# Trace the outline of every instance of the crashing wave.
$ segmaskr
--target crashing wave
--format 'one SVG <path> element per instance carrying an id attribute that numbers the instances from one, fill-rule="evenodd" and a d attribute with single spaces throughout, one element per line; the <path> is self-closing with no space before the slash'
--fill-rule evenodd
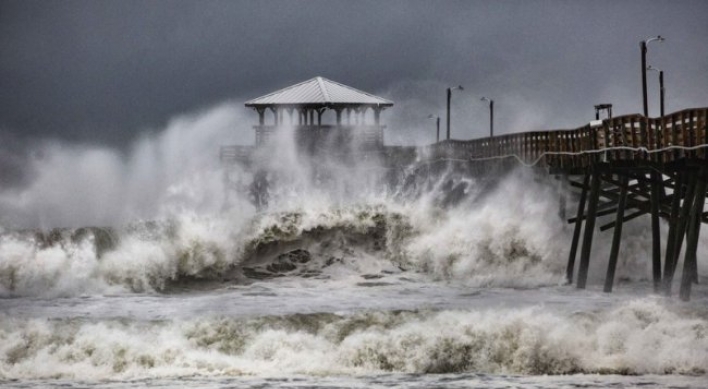
<path id="1" fill-rule="evenodd" d="M 0 379 L 32 379 L 49 378 L 114 379 L 194 375 L 271 375 L 288 374 L 333 375 L 395 373 L 462 373 L 469 372 L 503 374 L 680 374 L 705 375 L 708 364 L 708 321 L 672 311 L 653 298 L 626 303 L 605 311 L 563 315 L 540 307 L 515 310 L 463 311 L 371 311 L 344 315 L 326 313 L 250 318 L 203 318 L 191 321 L 149 321 L 114 320 L 95 322 L 79 319 L 0 319 Z"/>

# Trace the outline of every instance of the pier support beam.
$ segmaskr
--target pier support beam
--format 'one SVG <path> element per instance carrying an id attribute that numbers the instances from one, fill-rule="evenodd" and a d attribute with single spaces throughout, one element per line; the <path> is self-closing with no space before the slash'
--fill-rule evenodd
<path id="1" fill-rule="evenodd" d="M 671 210 L 668 223 L 669 227 L 664 267 L 664 272 L 662 282 L 663 291 L 666 296 L 670 295 L 671 291 L 671 286 L 678 256 L 675 248 L 679 247 L 677 241 L 683 237 L 678 235 L 682 195 L 685 173 L 679 171 L 675 173 L 674 188 L 672 196 Z"/>
<path id="2" fill-rule="evenodd" d="M 681 208 L 677 225 L 677 230 L 675 238 L 674 255 L 674 271 L 666 282 L 669 283 L 669 289 L 668 293 L 670 293 L 671 283 L 672 282 L 678 260 L 689 223 L 689 215 L 691 211 L 696 191 L 697 179 L 697 173 L 694 171 L 689 171 L 685 173 L 686 193 Z"/>
<path id="3" fill-rule="evenodd" d="M 701 224 L 701 217 L 704 209 L 706 189 L 707 184 L 705 175 L 706 169 L 704 166 L 699 174 L 688 221 L 687 238 L 686 248 L 682 278 L 680 289 L 680 296 L 681 300 L 686 301 L 690 300 L 691 287 L 696 277 L 697 263 L 697 247 Z"/>
<path id="4" fill-rule="evenodd" d="M 621 179 L 620 193 L 618 201 L 616 217 L 616 224 L 614 230 L 609 262 L 608 265 L 604 288 L 604 292 L 608 293 L 612 291 L 621 239 L 624 215 L 624 212 L 626 205 L 628 186 L 628 178 L 624 175 Z"/>
<path id="5" fill-rule="evenodd" d="M 581 258 L 577 284 L 577 288 L 584 289 L 587 281 L 590 257 L 592 243 L 596 218 L 597 206 L 598 205 L 601 179 L 601 172 L 595 165 L 592 169 L 591 187 L 590 189 L 588 209 L 583 241 L 581 252 Z"/>
<path id="6" fill-rule="evenodd" d="M 654 291 L 658 293 L 661 285 L 661 252 L 660 229 L 660 218 L 659 209 L 661 198 L 662 186 L 662 174 L 656 171 L 652 171 L 650 174 L 651 182 L 651 214 L 652 236 L 652 263 L 653 275 Z"/>
<path id="7" fill-rule="evenodd" d="M 566 279 L 569 284 L 572 284 L 574 271 L 574 267 L 580 235 L 582 227 L 589 183 L 591 175 L 589 171 L 585 173 L 582 190 L 578 207 L 573 236 L 567 266 Z"/>

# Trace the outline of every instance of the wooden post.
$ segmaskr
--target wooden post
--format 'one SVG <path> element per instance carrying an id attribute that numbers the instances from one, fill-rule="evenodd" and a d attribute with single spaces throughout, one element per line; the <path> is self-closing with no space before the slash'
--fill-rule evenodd
<path id="1" fill-rule="evenodd" d="M 680 207 L 682 194 L 682 189 L 684 177 L 684 173 L 680 171 L 675 173 L 674 188 L 670 216 L 664 267 L 663 284 L 664 293 L 669 296 L 671 289 L 671 284 L 676 263 L 677 253 L 675 253 L 676 244 L 679 220 Z"/>
<path id="2" fill-rule="evenodd" d="M 656 171 L 652 171 L 650 174 L 651 182 L 651 205 L 652 243 L 652 261 L 653 277 L 654 291 L 659 292 L 661 281 L 661 253 L 660 230 L 660 221 L 659 208 L 661 197 L 662 175 Z"/>
<path id="3" fill-rule="evenodd" d="M 628 179 L 626 176 L 622 176 L 621 181 L 620 196 L 618 200 L 616 219 L 610 255 L 604 287 L 604 292 L 608 293 L 612 291 L 616 267 L 621 238 L 623 224 L 624 212 L 626 204 L 628 185 Z"/>
<path id="4" fill-rule="evenodd" d="M 590 194 L 587 217 L 583 241 L 583 245 L 581 251 L 581 255 L 580 266 L 578 275 L 577 288 L 584 289 L 587 281 L 590 257 L 592 243 L 594 231 L 601 179 L 601 174 L 597 166 L 594 165 L 591 167 L 592 171 L 592 176 Z"/>
<path id="5" fill-rule="evenodd" d="M 566 278 L 568 283 L 572 285 L 575 260 L 577 251 L 584 213 L 590 177 L 590 172 L 586 171 L 584 178 L 582 190 L 578 207 L 573 236 L 567 265 Z"/>
<path id="6" fill-rule="evenodd" d="M 695 277 L 696 264 L 697 258 L 697 247 L 701 224 L 701 217 L 704 207 L 705 202 L 706 186 L 705 168 L 702 168 L 697 181 L 693 204 L 688 222 L 689 226 L 687 232 L 687 241 L 682 278 L 680 289 L 680 296 L 681 300 L 686 301 L 690 300 L 691 286 Z"/>

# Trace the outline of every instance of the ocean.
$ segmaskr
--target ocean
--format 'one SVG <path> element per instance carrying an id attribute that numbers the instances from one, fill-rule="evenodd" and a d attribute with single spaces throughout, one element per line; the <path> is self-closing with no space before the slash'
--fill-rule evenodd
<path id="1" fill-rule="evenodd" d="M 171 205 L 147 216 L 135 212 L 111 224 L 100 218 L 67 226 L 60 216 L 63 209 L 81 210 L 81 204 L 57 202 L 44 205 L 59 212 L 52 227 L 15 227 L 6 221 L 0 231 L 0 386 L 7 388 L 166 388 L 171 387 L 232 388 L 708 388 L 708 240 L 704 233 L 699 246 L 699 279 L 690 302 L 652 293 L 649 218 L 638 218 L 625 226 L 614 293 L 601 292 L 612 232 L 598 233 L 593 250 L 588 288 L 582 291 L 564 282 L 572 226 L 558 216 L 560 186 L 554 178 L 523 167 L 490 184 L 446 170 L 419 187 L 382 185 L 374 167 L 364 164 L 352 167 L 332 166 L 329 175 L 302 162 L 296 154 L 278 152 L 270 169 L 280 172 L 270 189 L 267 208 L 257 209 L 249 202 L 248 171 L 231 172 L 242 185 L 228 190 L 216 184 L 219 206 L 207 207 L 203 196 L 199 202 L 177 202 L 200 190 L 199 172 L 183 170 L 189 181 L 164 186 L 171 199 L 161 196 L 140 206 Z M 568 215 L 577 202 L 570 196 Z M 452 200 L 450 187 L 461 188 Z M 86 199 L 87 213 L 95 207 Z"/>

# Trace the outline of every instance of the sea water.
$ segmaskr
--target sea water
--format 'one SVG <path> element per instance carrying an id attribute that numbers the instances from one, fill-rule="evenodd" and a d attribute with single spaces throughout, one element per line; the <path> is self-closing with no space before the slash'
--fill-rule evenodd
<path id="1" fill-rule="evenodd" d="M 452 167 L 413 189 L 382 184 L 373 165 L 335 166 L 325 181 L 295 154 L 282 153 L 268 168 L 282 173 L 272 185 L 268 207 L 257 209 L 250 204 L 248 189 L 236 188 L 213 209 L 203 195 L 195 195 L 211 175 L 184 169 L 186 181 L 167 183 L 151 204 L 149 195 L 131 216 L 95 227 L 91 222 L 60 228 L 4 227 L 0 236 L 0 386 L 11 388 L 60 387 L 79 388 L 197 387 L 204 388 L 399 388 L 566 388 L 583 387 L 702 388 L 708 386 L 708 279 L 701 277 L 689 302 L 653 293 L 651 278 L 650 220 L 641 217 L 625 225 L 614 293 L 601 292 L 611 233 L 597 233 L 586 291 L 564 282 L 572 226 L 558 217 L 559 187 L 555 179 L 521 168 L 490 184 L 456 173 Z M 708 273 L 706 238 L 699 245 L 699 274 Z M 172 205 L 165 211 L 142 217 L 157 203 Z M 463 196 L 449 200 L 449 186 L 462 187 Z M 250 173 L 236 170 L 231 176 L 248 183 Z M 176 203 L 164 193 L 201 201 Z M 69 195 L 53 206 L 73 206 Z M 40 203 L 26 192 L 23 201 Z M 138 151 L 133 161 L 148 158 Z"/>

